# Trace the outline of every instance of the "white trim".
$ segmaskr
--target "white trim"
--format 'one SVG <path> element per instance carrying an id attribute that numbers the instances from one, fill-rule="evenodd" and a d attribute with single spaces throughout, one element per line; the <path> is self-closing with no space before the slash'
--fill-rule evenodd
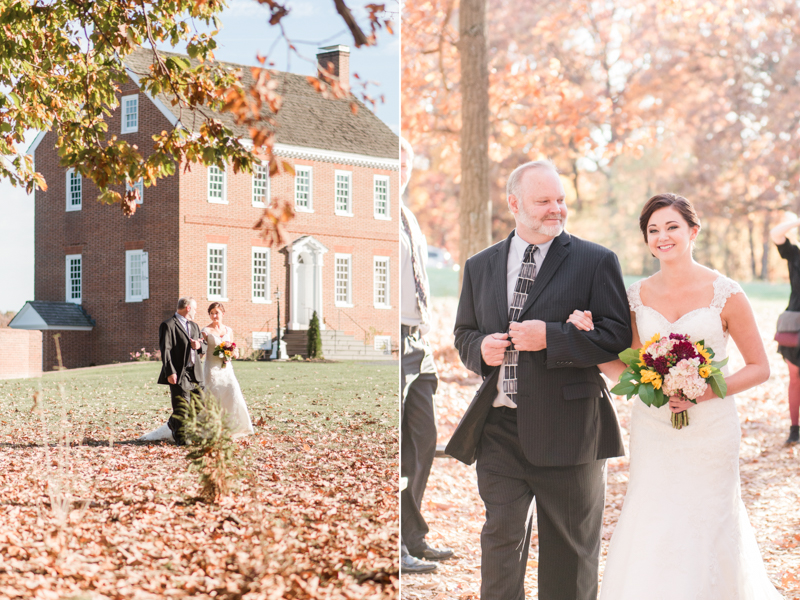
<path id="1" fill-rule="evenodd" d="M 122 96 L 120 100 L 121 116 L 121 134 L 135 133 L 138 132 L 139 118 L 139 93 Z M 135 99 L 136 103 L 136 125 L 129 128 L 127 125 L 126 100 Z"/>
<path id="2" fill-rule="evenodd" d="M 390 257 L 386 256 L 373 256 L 373 304 L 375 309 L 391 309 L 391 297 L 390 293 L 391 287 L 390 283 L 391 269 Z M 385 291 L 386 303 L 379 303 L 377 300 L 377 263 L 380 261 L 385 261 L 386 265 L 386 287 Z"/>
<path id="3" fill-rule="evenodd" d="M 257 246 L 255 247 L 251 247 L 251 298 L 252 302 L 270 304 L 272 303 L 270 292 L 271 278 L 271 255 L 270 248 Z M 255 256 L 256 252 L 262 252 L 266 253 L 266 265 L 265 296 L 261 298 L 255 296 Z"/>
<path id="4" fill-rule="evenodd" d="M 262 208 L 264 208 L 270 204 L 270 194 L 271 190 L 269 173 L 269 169 L 268 165 L 254 165 L 254 172 L 251 178 L 251 196 L 252 206 Z M 260 201 L 256 201 L 256 184 L 258 169 L 260 168 L 264 170 L 265 178 L 265 189 L 264 200 Z"/>
<path id="5" fill-rule="evenodd" d="M 35 152 L 41 142 L 48 131 L 40 131 L 34 140 L 28 148 L 25 154 L 33 155 L 35 156 Z"/>
<path id="6" fill-rule="evenodd" d="M 65 256 L 65 301 L 80 304 L 82 303 L 83 281 L 83 273 L 82 254 L 69 254 Z M 71 267 L 70 260 L 79 259 L 80 277 L 80 297 L 76 298 L 72 297 L 72 290 Z"/>
<path id="7" fill-rule="evenodd" d="M 353 294 L 352 290 L 353 286 L 353 265 L 352 254 L 339 253 L 335 253 L 334 264 L 334 304 L 338 307 L 351 307 L 355 306 L 352 302 Z M 338 294 L 337 287 L 338 280 L 337 276 L 338 260 L 340 259 L 347 259 L 348 263 L 347 294 L 347 300 L 343 302 L 337 299 Z"/>
<path id="8" fill-rule="evenodd" d="M 220 169 L 215 165 L 211 165 L 207 167 L 207 200 L 209 203 L 228 204 L 227 195 L 227 169 Z M 222 174 L 222 198 L 220 199 L 211 196 L 211 169 L 218 169 Z"/>
<path id="9" fill-rule="evenodd" d="M 353 217 L 353 171 L 337 170 L 334 173 L 334 215 L 341 216 Z M 342 176 L 346 177 L 348 182 L 347 191 L 348 192 L 346 209 L 344 210 L 338 208 L 338 178 Z"/>
<path id="10" fill-rule="evenodd" d="M 69 168 L 66 172 L 66 211 L 78 211 L 82 210 L 82 193 L 83 189 L 82 182 L 82 175 L 73 168 Z M 77 175 L 80 186 L 81 202 L 77 205 L 72 204 L 71 175 Z"/>
<path id="11" fill-rule="evenodd" d="M 295 172 L 294 185 L 294 207 L 296 212 L 302 212 L 313 213 L 314 211 L 313 196 L 313 186 L 314 180 L 313 171 L 313 167 L 308 165 L 294 165 Z M 297 201 L 297 182 L 296 178 L 297 174 L 301 170 L 308 173 L 308 192 L 307 207 L 298 206 Z"/>
<path id="12" fill-rule="evenodd" d="M 391 209 L 390 176 L 373 174 L 373 214 L 375 219 L 391 221 Z M 377 209 L 377 181 L 381 181 L 385 182 L 386 188 L 386 201 L 385 214 L 380 214 Z"/>
<path id="13" fill-rule="evenodd" d="M 143 177 L 142 177 L 131 186 L 126 179 L 126 192 L 131 190 L 131 189 L 135 188 L 139 190 L 139 199 L 136 203 L 139 205 L 143 205 L 143 196 L 144 190 Z"/>
<path id="14" fill-rule="evenodd" d="M 227 248 L 227 244 L 207 243 L 207 260 L 206 283 L 206 294 L 208 300 L 227 301 Z M 213 249 L 222 249 L 222 275 L 220 285 L 221 290 L 219 295 L 212 295 L 210 292 L 210 278 L 211 258 L 210 251 Z"/>
<path id="15" fill-rule="evenodd" d="M 351 153 L 333 151 L 276 143 L 273 148 L 273 154 L 281 157 L 332 163 L 351 166 L 360 166 L 395 171 L 399 171 L 399 146 L 397 159 L 370 156 Z M 242 140 L 243 144 L 247 142 L 252 146 L 252 140 Z"/>
<path id="16" fill-rule="evenodd" d="M 161 101 L 154 97 L 149 92 L 142 90 L 139 84 L 140 77 L 130 68 L 126 66 L 126 71 L 128 75 L 140 89 L 156 107 L 169 122 L 174 126 L 182 126 L 179 120 Z"/>
<path id="17" fill-rule="evenodd" d="M 288 261 L 291 269 L 289 281 L 290 289 L 290 304 L 288 308 L 287 323 L 290 330 L 308 329 L 308 322 L 301 323 L 299 317 L 299 291 L 298 287 L 300 266 L 300 257 L 304 252 L 312 257 L 311 265 L 306 265 L 314 270 L 311 277 L 312 283 L 312 309 L 316 310 L 320 323 L 320 329 L 325 329 L 324 318 L 323 276 L 324 264 L 324 255 L 329 251 L 326 247 L 312 236 L 308 235 L 295 239 L 288 247 Z"/>

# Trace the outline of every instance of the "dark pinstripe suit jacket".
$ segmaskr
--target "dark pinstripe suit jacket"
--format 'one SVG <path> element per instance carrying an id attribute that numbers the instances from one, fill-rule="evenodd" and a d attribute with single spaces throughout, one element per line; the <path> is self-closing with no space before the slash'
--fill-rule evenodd
<path id="1" fill-rule="evenodd" d="M 520 351 L 518 371 L 517 422 L 521 445 L 528 460 L 536 466 L 559 466 L 574 465 L 625 454 L 617 416 L 597 365 L 615 359 L 618 353 L 630 346 L 632 338 L 630 313 L 618 259 L 610 250 L 564 232 L 554 239 L 523 308 L 520 321 L 537 319 L 546 322 L 546 349 L 541 351 Z M 482 339 L 489 334 L 507 331 L 509 326 L 506 279 L 508 253 L 514 231 L 507 239 L 473 256 L 466 262 L 455 327 L 455 345 L 465 366 L 483 376 L 484 380 L 448 444 L 445 452 L 468 465 L 474 462 L 485 420 L 496 395 L 500 367 L 490 367 L 483 362 L 480 349 Z M 581 332 L 565 321 L 575 309 L 591 310 L 596 328 L 590 332 Z"/>

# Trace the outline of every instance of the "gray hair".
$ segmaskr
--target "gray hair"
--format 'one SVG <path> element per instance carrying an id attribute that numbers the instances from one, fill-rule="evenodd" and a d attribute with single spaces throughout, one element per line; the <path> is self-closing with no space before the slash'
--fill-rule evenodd
<path id="1" fill-rule="evenodd" d="M 190 304 L 196 300 L 192 297 L 181 297 L 178 301 L 177 306 L 177 310 L 182 310 L 190 306 Z"/>
<path id="2" fill-rule="evenodd" d="M 514 169 L 508 178 L 506 189 L 507 197 L 513 195 L 519 197 L 521 190 L 524 173 L 530 170 L 547 168 L 551 169 L 554 173 L 558 174 L 557 167 L 549 160 L 545 159 L 543 160 L 531 161 L 523 164 Z"/>

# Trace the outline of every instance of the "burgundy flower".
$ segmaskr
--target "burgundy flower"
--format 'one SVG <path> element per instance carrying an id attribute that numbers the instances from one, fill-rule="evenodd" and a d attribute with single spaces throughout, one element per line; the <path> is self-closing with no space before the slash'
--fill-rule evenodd
<path id="1" fill-rule="evenodd" d="M 654 360 L 652 356 L 646 353 L 645 353 L 643 357 L 644 363 L 645 361 L 646 366 L 651 367 L 653 367 L 653 362 Z"/>
<path id="2" fill-rule="evenodd" d="M 664 375 L 668 373 L 670 367 L 669 362 L 666 357 L 661 356 L 655 359 L 652 365 L 659 374 Z"/>
<path id="3" fill-rule="evenodd" d="M 674 354 L 678 361 L 691 358 L 697 358 L 698 354 L 695 347 L 688 341 L 682 340 L 673 345 L 672 354 Z"/>

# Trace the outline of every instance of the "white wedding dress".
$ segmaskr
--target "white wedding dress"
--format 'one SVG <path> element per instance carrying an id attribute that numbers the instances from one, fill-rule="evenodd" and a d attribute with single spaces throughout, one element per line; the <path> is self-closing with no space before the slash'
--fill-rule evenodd
<path id="1" fill-rule="evenodd" d="M 600 600 L 777 600 L 781 597 L 768 578 L 741 496 L 739 470 L 740 425 L 733 396 L 705 401 L 689 409 L 690 425 L 678 431 L 671 426 L 669 406 L 650 408 L 637 398 L 633 399 L 631 426 L 629 483 L 619 521 L 612 537 L 601 588 Z M 714 296 L 710 306 L 691 311 L 672 323 L 655 310 L 641 303 L 639 281 L 628 289 L 628 300 L 635 317 L 640 341 L 676 333 L 687 334 L 694 343 L 702 340 L 716 352 L 715 361 L 727 357 L 728 333 L 723 331 L 720 314 L 731 294 L 744 293 L 737 283 L 721 275 L 714 282 Z"/>
<path id="2" fill-rule="evenodd" d="M 232 330 L 227 326 L 225 336 L 220 337 L 205 328 L 201 331 L 207 334 L 207 351 L 203 366 L 203 375 L 205 391 L 211 394 L 219 401 L 224 417 L 234 439 L 254 433 L 248 410 L 238 381 L 235 376 L 232 361 L 223 367 L 223 362 L 220 358 L 213 355 L 213 349 L 223 341 L 232 341 Z M 139 440 L 146 441 L 174 440 L 173 434 L 166 423 L 160 427 L 140 437 Z"/>

